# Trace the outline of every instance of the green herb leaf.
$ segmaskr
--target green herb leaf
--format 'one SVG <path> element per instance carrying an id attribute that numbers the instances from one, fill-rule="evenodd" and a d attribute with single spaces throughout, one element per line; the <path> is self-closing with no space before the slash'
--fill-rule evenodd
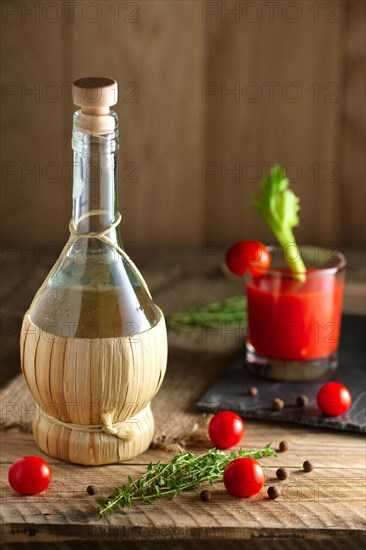
<path id="1" fill-rule="evenodd" d="M 133 501 L 139 500 L 148 504 L 152 504 L 153 500 L 165 497 L 175 498 L 180 493 L 198 488 L 201 482 L 208 482 L 212 485 L 214 481 L 220 480 L 227 465 L 233 460 L 240 457 L 261 458 L 268 456 L 277 456 L 275 451 L 271 448 L 271 444 L 267 444 L 262 450 L 253 450 L 245 451 L 241 449 L 233 451 L 228 454 L 215 448 L 210 449 L 207 453 L 199 456 L 191 452 L 181 452 L 177 455 L 167 464 L 157 463 L 148 465 L 146 473 L 135 481 L 128 477 L 129 483 L 121 487 L 116 487 L 106 499 L 97 498 L 98 510 L 101 518 L 106 514 L 112 515 L 113 511 L 126 507 L 131 507 Z"/>
<path id="2" fill-rule="evenodd" d="M 167 316 L 167 324 L 169 328 L 178 331 L 191 331 L 196 329 L 209 328 L 219 328 L 225 325 L 229 326 L 236 325 L 244 328 L 247 323 L 247 307 L 245 295 L 239 295 L 215 302 L 209 304 L 200 308 L 191 306 L 181 311 L 173 313 Z"/>
<path id="3" fill-rule="evenodd" d="M 299 222 L 298 212 L 300 208 L 299 203 L 299 199 L 289 187 L 289 180 L 286 176 L 284 170 L 277 164 L 271 168 L 267 178 L 262 181 L 261 186 L 261 195 L 254 200 L 253 207 L 255 210 L 272 231 L 282 247 L 287 264 L 298 280 L 304 281 L 306 277 L 306 268 L 300 255 L 293 232 L 293 228 L 297 226 Z"/>

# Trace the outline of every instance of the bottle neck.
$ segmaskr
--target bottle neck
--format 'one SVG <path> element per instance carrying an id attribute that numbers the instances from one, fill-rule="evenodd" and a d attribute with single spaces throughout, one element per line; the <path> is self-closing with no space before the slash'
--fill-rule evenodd
<path id="1" fill-rule="evenodd" d="M 78 233 L 102 232 L 115 221 L 117 214 L 117 164 L 118 134 L 117 117 L 114 112 L 115 126 L 114 131 L 101 135 L 93 135 L 80 129 L 78 123 L 80 111 L 74 114 L 74 123 L 72 139 L 72 145 L 74 153 L 73 176 L 73 198 L 72 219 Z M 118 231 L 114 228 L 108 233 L 108 237 L 115 242 L 119 242 Z"/>

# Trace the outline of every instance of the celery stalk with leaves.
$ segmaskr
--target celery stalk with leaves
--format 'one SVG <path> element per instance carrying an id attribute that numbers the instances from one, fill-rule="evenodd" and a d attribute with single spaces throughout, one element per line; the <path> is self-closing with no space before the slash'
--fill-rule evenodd
<path id="1" fill-rule="evenodd" d="M 261 194 L 255 200 L 253 204 L 254 209 L 273 232 L 283 251 L 286 262 L 289 268 L 296 278 L 301 281 L 305 281 L 306 277 L 306 268 L 300 254 L 293 232 L 293 228 L 297 226 L 299 222 L 298 212 L 300 207 L 299 204 L 299 199 L 289 187 L 289 180 L 286 176 L 284 171 L 277 163 L 271 169 L 267 178 L 262 181 L 261 186 Z"/>

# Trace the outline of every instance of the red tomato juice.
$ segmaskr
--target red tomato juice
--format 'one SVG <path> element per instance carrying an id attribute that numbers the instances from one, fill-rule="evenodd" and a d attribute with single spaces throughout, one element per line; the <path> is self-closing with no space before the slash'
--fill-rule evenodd
<path id="1" fill-rule="evenodd" d="M 277 269 L 275 273 L 254 277 L 247 285 L 248 319 L 248 340 L 258 354 L 271 358 L 287 360 L 314 360 L 329 356 L 337 349 L 339 340 L 344 282 L 344 273 L 336 274 L 330 270 L 309 270 L 305 282 L 301 282 L 285 274 L 289 271 Z"/>

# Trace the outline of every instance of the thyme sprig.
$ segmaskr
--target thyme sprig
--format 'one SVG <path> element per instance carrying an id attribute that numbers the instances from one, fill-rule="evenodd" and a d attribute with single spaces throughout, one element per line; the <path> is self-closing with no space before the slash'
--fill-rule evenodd
<path id="1" fill-rule="evenodd" d="M 228 325 L 239 324 L 246 327 L 247 319 L 247 312 L 246 299 L 244 295 L 238 295 L 220 301 L 214 302 L 200 308 L 192 306 L 180 311 L 168 315 L 167 320 L 168 327 L 177 331 L 190 331 L 198 328 L 207 327 L 211 328 L 220 327 L 224 325 Z"/>
<path id="2" fill-rule="evenodd" d="M 181 492 L 197 489 L 202 482 L 209 482 L 211 486 L 214 481 L 221 479 L 225 468 L 235 458 L 247 457 L 259 459 L 268 456 L 277 456 L 275 451 L 271 448 L 271 444 L 267 444 L 263 449 L 246 451 L 242 449 L 228 453 L 213 448 L 203 455 L 196 455 L 195 453 L 182 451 L 172 459 L 169 463 L 165 464 L 160 461 L 148 465 L 146 473 L 134 480 L 129 475 L 128 484 L 121 487 L 115 487 L 112 493 L 105 499 L 97 499 L 98 509 L 101 518 L 106 514 L 112 515 L 114 510 L 132 506 L 133 501 L 139 500 L 151 505 L 154 500 L 170 496 L 174 498 Z"/>

